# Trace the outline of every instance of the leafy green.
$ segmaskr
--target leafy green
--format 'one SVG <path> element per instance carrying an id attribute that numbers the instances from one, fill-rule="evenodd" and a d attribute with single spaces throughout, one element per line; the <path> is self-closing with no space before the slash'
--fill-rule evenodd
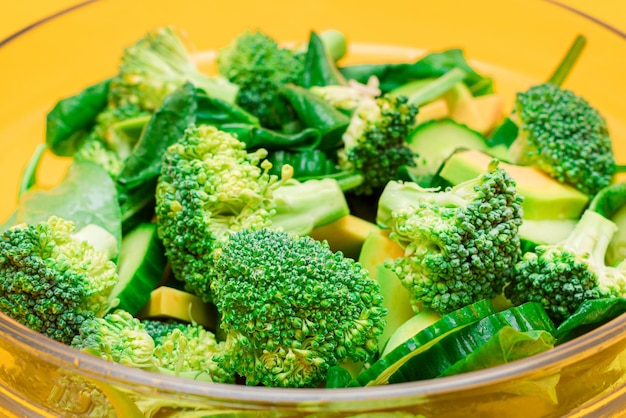
<path id="1" fill-rule="evenodd" d="M 616 298 L 608 298 L 589 300 L 584 301 L 575 312 L 559 325 L 554 336 L 557 338 L 557 344 L 563 343 L 594 329 L 626 312 L 626 298 L 622 297 Z"/>
<path id="2" fill-rule="evenodd" d="M 454 49 L 438 52 L 430 53 L 413 63 L 359 64 L 340 68 L 340 71 L 346 79 L 353 79 L 364 84 L 372 76 L 376 76 L 380 82 L 380 87 L 383 93 L 393 90 L 415 79 L 430 78 L 438 78 L 456 67 L 468 73 L 464 81 L 474 96 L 478 96 L 493 93 L 493 80 L 476 72 L 465 59 L 462 49 Z"/>
<path id="3" fill-rule="evenodd" d="M 74 222 L 77 231 L 90 224 L 94 224 L 103 228 L 114 236 L 118 243 L 118 250 L 121 243 L 121 214 L 115 184 L 106 171 L 96 164 L 84 161 L 75 161 L 70 166 L 63 180 L 55 187 L 48 189 L 32 189 L 22 194 L 17 209 L 16 223 L 22 223 L 33 224 L 46 221 L 53 215 Z"/>
<path id="4" fill-rule="evenodd" d="M 302 74 L 300 83 L 302 87 L 309 88 L 315 86 L 340 85 L 346 85 L 346 80 L 338 69 L 333 58 L 327 49 L 322 39 L 317 33 L 311 31 L 307 52 L 304 63 L 304 71 Z"/>
<path id="5" fill-rule="evenodd" d="M 64 99 L 60 100 L 48 114 L 46 120 L 46 143 L 52 152 L 60 156 L 72 156 L 78 148 L 82 137 L 82 133 L 93 124 L 97 115 L 107 106 L 109 86 L 112 79 L 107 79 L 86 88 L 77 94 Z"/>

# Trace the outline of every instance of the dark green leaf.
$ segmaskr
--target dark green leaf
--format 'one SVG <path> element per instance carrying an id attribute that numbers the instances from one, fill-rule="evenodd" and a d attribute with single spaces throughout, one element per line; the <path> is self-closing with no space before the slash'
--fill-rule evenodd
<path id="1" fill-rule="evenodd" d="M 598 327 L 623 314 L 626 313 L 626 298 L 605 298 L 603 299 L 595 299 L 584 301 L 574 313 L 558 326 L 555 335 L 558 345 L 588 332 Z"/>
<path id="2" fill-rule="evenodd" d="M 293 134 L 285 134 L 268 129 L 252 125 L 242 124 L 226 124 L 219 127 L 220 130 L 233 134 L 241 141 L 246 143 L 246 148 L 251 150 L 260 148 L 264 148 L 269 151 L 276 150 L 301 150 L 317 148 L 320 144 L 321 140 L 320 132 L 316 129 L 308 128 Z"/>
<path id="3" fill-rule="evenodd" d="M 315 86 L 340 85 L 346 85 L 346 80 L 339 71 L 332 56 L 326 48 L 321 38 L 315 32 L 311 32 L 307 51 L 305 59 L 304 70 L 302 77 L 301 84 L 303 87 L 308 88 Z"/>
<path id="4" fill-rule="evenodd" d="M 288 84 L 281 87 L 280 92 L 283 97 L 291 104 L 298 118 L 302 123 L 306 127 L 317 129 L 322 134 L 322 140 L 319 149 L 326 150 L 337 147 L 341 142 L 343 134 L 350 123 L 350 118 L 322 99 L 303 87 Z"/>
<path id="5" fill-rule="evenodd" d="M 376 76 L 380 82 L 380 87 L 383 93 L 388 92 L 416 79 L 439 77 L 454 68 L 459 68 L 468 74 L 464 81 L 474 96 L 488 94 L 493 92 L 493 80 L 478 73 L 470 66 L 465 58 L 461 49 L 450 49 L 445 51 L 431 53 L 413 63 L 369 64 L 361 64 L 344 67 L 339 69 L 346 79 L 353 79 L 365 84 L 371 76 Z"/>
<path id="6" fill-rule="evenodd" d="M 111 79 L 108 79 L 85 89 L 76 95 L 60 100 L 48 114 L 46 120 L 46 144 L 53 153 L 60 156 L 72 156 L 78 147 L 83 134 L 94 122 L 97 115 L 107 106 L 108 98 L 108 92 Z"/>
<path id="7" fill-rule="evenodd" d="M 255 116 L 239 106 L 220 99 L 208 96 L 204 91 L 198 90 L 196 93 L 197 102 L 196 119 L 196 124 L 201 124 L 210 125 L 218 127 L 224 124 L 239 123 L 260 126 L 259 119 Z"/>
<path id="8" fill-rule="evenodd" d="M 129 188 L 133 188 L 144 182 L 156 177 L 160 173 L 161 161 L 163 155 L 169 146 L 177 142 L 184 134 L 185 129 L 194 122 L 197 105 L 195 89 L 191 84 L 187 83 L 166 98 L 145 127 L 140 139 L 134 148 L 131 155 L 125 162 L 124 167 L 118 178 L 119 183 Z"/>

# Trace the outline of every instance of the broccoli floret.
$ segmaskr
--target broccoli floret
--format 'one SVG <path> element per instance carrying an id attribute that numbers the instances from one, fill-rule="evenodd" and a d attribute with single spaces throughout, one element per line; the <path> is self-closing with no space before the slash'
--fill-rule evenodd
<path id="1" fill-rule="evenodd" d="M 335 180 L 303 182 L 289 181 L 291 166 L 284 166 L 282 179 L 268 173 L 272 165 L 264 159 L 267 153 L 263 148 L 248 153 L 244 143 L 227 133 L 210 126 L 190 126 L 180 141 L 168 149 L 164 157 L 156 194 L 156 213 L 160 236 L 162 240 L 175 277 L 185 282 L 186 290 L 210 301 L 210 283 L 214 274 L 214 262 L 230 233 L 254 227 L 268 227 L 276 220 L 276 228 L 280 227 L 304 234 L 310 232 L 312 228 L 347 215 L 348 207 L 343 194 Z M 286 189 L 277 192 L 282 186 Z"/>
<path id="2" fill-rule="evenodd" d="M 222 383 L 234 383 L 234 373 L 225 369 L 222 363 L 216 361 L 215 356 L 220 354 L 224 351 L 225 343 L 217 341 L 215 335 L 198 324 L 187 324 L 182 327 L 174 327 L 166 325 L 166 328 L 172 328 L 170 332 L 160 338 L 154 352 L 155 363 L 160 373 L 190 378 L 196 380 L 207 380 Z"/>
<path id="3" fill-rule="evenodd" d="M 243 230 L 232 235 L 216 264 L 219 273 L 211 285 L 216 306 L 222 317 L 221 326 L 226 334 L 227 355 L 222 360 L 226 367 L 245 377 L 248 385 L 261 384 L 274 387 L 304 387 L 317 386 L 324 378 L 329 367 L 348 359 L 358 362 L 369 360 L 377 350 L 377 336 L 382 332 L 386 311 L 383 307 L 379 284 L 369 277 L 367 270 L 354 260 L 332 252 L 327 243 L 285 232 L 265 228 L 256 230 Z"/>
<path id="4" fill-rule="evenodd" d="M 361 100 L 343 137 L 344 145 L 344 157 L 343 166 L 350 166 L 363 173 L 364 180 L 362 184 L 351 190 L 358 195 L 371 195 L 377 190 L 385 186 L 387 182 L 396 178 L 401 166 L 415 166 L 415 154 L 409 147 L 405 140 L 409 133 L 416 125 L 417 106 L 408 103 L 408 99 L 404 96 L 393 97 L 387 95 L 372 99 L 365 99 Z"/>
<path id="5" fill-rule="evenodd" d="M 505 289 L 505 295 L 515 304 L 532 301 L 541 303 L 555 322 L 559 323 L 573 314 L 585 300 L 616 297 L 626 297 L 626 262 L 615 267 L 605 266 L 605 257 L 608 246 L 617 228 L 615 223 L 592 210 L 586 210 L 567 239 L 557 244 L 535 246 L 534 252 L 527 252 L 515 266 L 513 280 Z"/>
<path id="6" fill-rule="evenodd" d="M 518 164 L 535 166 L 561 182 L 571 185 L 591 197 L 599 190 L 609 184 L 614 173 L 615 163 L 611 140 L 606 122 L 602 115 L 583 98 L 570 91 L 549 83 L 533 86 L 525 92 L 518 93 L 511 118 L 519 126 L 518 137 L 510 146 L 508 156 L 511 161 Z"/>
<path id="7" fill-rule="evenodd" d="M 290 49 L 280 47 L 276 41 L 266 34 L 259 31 L 245 31 L 235 38 L 232 43 L 218 51 L 217 58 L 217 67 L 220 74 L 239 87 L 236 103 L 259 118 L 261 125 L 270 128 L 280 128 L 293 118 L 287 106 L 279 100 L 278 87 L 288 83 L 299 84 L 304 68 L 304 54 L 298 54 Z"/>
<path id="8" fill-rule="evenodd" d="M 24 325 L 51 338 L 69 344 L 84 321 L 95 316 L 103 316 L 110 306 L 109 296 L 117 281 L 116 265 L 110 259 L 110 253 L 97 250 L 86 240 L 78 239 L 73 236 L 74 223 L 57 217 L 51 217 L 48 221 L 35 224 L 19 224 L 5 231 L 0 240 L 0 310 Z"/>
<path id="9" fill-rule="evenodd" d="M 233 103 L 238 90 L 237 86 L 220 76 L 208 76 L 200 72 L 183 44 L 172 28 L 164 27 L 149 33 L 135 44 L 130 46 L 125 49 L 119 68 L 119 74 L 112 80 L 109 90 L 109 104 L 115 107 L 120 107 L 128 104 L 138 106 L 144 110 L 155 111 L 159 106 L 164 98 L 186 82 L 190 82 L 195 86 L 205 91 L 209 96 L 214 97 Z"/>
<path id="10" fill-rule="evenodd" d="M 76 152 L 73 157 L 76 161 L 90 161 L 102 167 L 112 178 L 116 178 L 121 172 L 125 163 L 116 152 L 109 149 L 98 139 L 91 135 L 88 135 L 82 142 L 81 146 Z"/>
<path id="11" fill-rule="evenodd" d="M 486 172 L 475 178 L 442 191 L 438 189 L 424 189 L 414 183 L 390 182 L 380 197 L 377 220 L 382 226 L 391 228 L 390 237 L 404 249 L 405 255 L 388 263 L 410 293 L 413 308 L 417 312 L 424 307 L 430 308 L 442 314 L 448 313 L 483 299 L 492 298 L 501 293 L 521 252 L 518 231 L 522 221 L 521 197 L 517 194 L 514 180 L 493 161 Z"/>
<path id="12" fill-rule="evenodd" d="M 102 317 L 95 317 L 83 322 L 76 337 L 71 342 L 72 347 L 109 361 L 158 373 L 173 375 L 199 380 L 205 380 L 224 383 L 233 383 L 235 374 L 226 371 L 212 358 L 222 350 L 224 343 L 218 343 L 214 334 L 199 325 L 152 321 L 145 323 L 124 310 L 117 310 Z"/>
<path id="13" fill-rule="evenodd" d="M 108 361 L 126 365 L 131 367 L 148 369 L 153 367 L 153 353 L 155 349 L 155 342 L 146 331 L 144 326 L 139 319 L 135 318 L 128 312 L 121 310 L 117 310 L 100 318 L 94 317 L 82 323 L 78 334 L 71 342 L 71 346 L 75 348 Z"/>

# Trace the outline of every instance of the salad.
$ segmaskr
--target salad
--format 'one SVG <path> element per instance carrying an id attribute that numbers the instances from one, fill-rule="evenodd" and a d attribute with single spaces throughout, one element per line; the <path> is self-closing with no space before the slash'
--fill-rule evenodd
<path id="1" fill-rule="evenodd" d="M 615 162 L 610 134 L 601 112 L 564 85 L 585 45 L 581 35 L 545 82 L 518 93 L 513 104 L 504 103 L 490 77 L 475 70 L 460 49 L 430 52 L 414 62 L 341 66 L 348 42 L 339 31 L 312 32 L 307 42 L 288 48 L 260 31 L 246 31 L 216 52 L 216 74 L 202 74 L 175 29 L 163 26 L 123 50 L 118 73 L 58 102 L 47 116 L 46 137 L 24 170 L 16 212 L 3 224 L 0 242 L 0 311 L 47 337 L 106 360 L 158 373 L 211 382 L 279 387 L 361 387 L 437 378 L 496 366 L 546 351 L 612 319 L 626 311 L 626 266 L 624 259 L 626 185 L 614 179 L 622 169 Z M 64 179 L 54 188 L 38 188 L 35 173 L 45 151 L 72 160 Z"/>

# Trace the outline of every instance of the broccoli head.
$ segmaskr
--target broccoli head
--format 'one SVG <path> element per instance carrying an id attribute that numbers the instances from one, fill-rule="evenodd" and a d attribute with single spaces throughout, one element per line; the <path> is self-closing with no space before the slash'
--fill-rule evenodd
<path id="1" fill-rule="evenodd" d="M 299 182 L 291 180 L 291 166 L 285 165 L 280 177 L 269 174 L 271 163 L 264 159 L 268 152 L 262 149 L 251 152 L 246 151 L 245 144 L 233 136 L 210 126 L 190 126 L 181 140 L 169 148 L 164 156 L 156 193 L 156 213 L 160 236 L 162 240 L 175 277 L 185 282 L 186 290 L 201 297 L 206 301 L 211 301 L 210 283 L 215 273 L 214 265 L 224 243 L 228 240 L 231 233 L 251 228 L 267 227 L 271 225 L 298 233 L 305 234 L 321 224 L 328 223 L 348 214 L 349 210 L 343 194 L 336 181 L 330 179 Z"/>
<path id="2" fill-rule="evenodd" d="M 373 99 L 362 99 L 354 112 L 352 119 L 343 137 L 345 158 L 342 164 L 353 167 L 363 174 L 364 180 L 362 184 L 352 190 L 355 194 L 370 195 L 387 184 L 387 182 L 397 178 L 399 168 L 403 166 L 415 166 L 415 155 L 406 142 L 406 138 L 410 132 L 416 125 L 417 106 L 408 103 L 408 99 L 404 96 L 394 97 L 386 95 Z"/>
<path id="3" fill-rule="evenodd" d="M 119 73 L 112 81 L 109 88 L 109 104 L 115 107 L 121 107 L 129 104 L 139 106 L 142 110 L 155 111 L 164 99 L 187 81 L 196 87 L 205 91 L 209 96 L 217 98 L 233 103 L 238 90 L 237 86 L 220 76 L 208 76 L 200 72 L 180 39 L 171 27 L 162 27 L 148 34 L 137 42 L 125 49 L 119 69 Z"/>
<path id="4" fill-rule="evenodd" d="M 216 306 L 222 317 L 221 327 L 226 333 L 226 353 L 221 360 L 225 365 L 246 378 L 247 385 L 261 384 L 273 387 L 304 387 L 317 386 L 325 377 L 329 367 L 348 359 L 358 362 L 369 360 L 377 352 L 377 336 L 382 332 L 386 311 L 383 307 L 378 282 L 370 278 L 366 269 L 352 259 L 331 251 L 327 243 L 285 232 L 263 228 L 237 232 L 231 236 L 216 264 L 218 275 L 211 285 Z"/>
<path id="5" fill-rule="evenodd" d="M 230 233 L 254 226 L 268 226 L 274 212 L 271 191 L 278 181 L 277 177 L 268 174 L 270 164 L 260 164 L 267 153 L 263 148 L 253 152 L 247 152 L 244 144 L 231 135 L 209 126 L 190 126 L 181 140 L 169 148 L 164 157 L 156 192 L 156 214 L 159 225 L 159 235 L 163 242 L 174 275 L 185 283 L 187 290 L 210 301 L 210 291 L 208 286 L 215 258 L 219 249 Z"/>
<path id="6" fill-rule="evenodd" d="M 213 360 L 213 356 L 222 350 L 224 343 L 218 343 L 214 334 L 199 325 L 164 322 L 150 320 L 145 323 L 124 310 L 117 310 L 102 317 L 94 317 L 83 322 L 76 337 L 71 342 L 72 347 L 111 362 L 158 373 L 178 376 L 198 380 L 204 380 L 231 384 L 234 380 L 234 373 L 226 372 L 218 363 Z"/>
<path id="7" fill-rule="evenodd" d="M 0 310 L 24 325 L 51 338 L 69 344 L 84 321 L 95 316 L 103 316 L 110 306 L 110 294 L 118 280 L 115 263 L 109 260 L 110 254 L 106 251 L 97 250 L 86 240 L 80 240 L 73 236 L 74 223 L 57 217 L 51 217 L 47 221 L 34 224 L 19 224 L 5 231 L 0 240 Z"/>
<path id="8" fill-rule="evenodd" d="M 414 183 L 390 182 L 380 197 L 377 221 L 383 226 L 391 228 L 390 237 L 404 249 L 405 255 L 388 263 L 410 293 L 411 302 L 416 312 L 425 307 L 445 314 L 486 298 L 492 298 L 501 293 L 521 252 L 518 231 L 522 221 L 521 197 L 517 194 L 515 181 L 493 160 L 486 172 L 477 177 L 442 191 L 438 189 L 424 189 Z"/>
<path id="9" fill-rule="evenodd" d="M 626 263 L 622 263 L 615 267 L 605 266 L 605 255 L 610 242 L 617 228 L 615 223 L 592 210 L 586 210 L 567 239 L 557 244 L 535 246 L 534 251 L 525 253 L 521 260 L 516 264 L 513 279 L 505 289 L 505 295 L 515 304 L 533 301 L 541 303 L 554 321 L 559 323 L 573 314 L 585 300 L 616 297 L 626 297 Z"/>
<path id="10" fill-rule="evenodd" d="M 615 162 L 611 140 L 606 122 L 602 115 L 583 98 L 568 90 L 562 89 L 550 82 L 532 87 L 524 92 L 518 94 L 511 119 L 519 126 L 518 136 L 509 148 L 509 157 L 512 162 L 524 165 L 533 165 L 561 182 L 571 185 L 586 194 L 592 196 L 599 190 L 609 184 L 615 170 Z"/>
<path id="11" fill-rule="evenodd" d="M 299 54 L 290 49 L 280 47 L 274 39 L 259 31 L 245 31 L 235 38 L 232 43 L 218 51 L 217 58 L 217 67 L 220 74 L 239 87 L 236 103 L 259 118 L 262 125 L 269 128 L 279 128 L 293 118 L 287 106 L 279 100 L 279 86 L 290 83 L 299 84 L 304 68 L 304 54 Z"/>

